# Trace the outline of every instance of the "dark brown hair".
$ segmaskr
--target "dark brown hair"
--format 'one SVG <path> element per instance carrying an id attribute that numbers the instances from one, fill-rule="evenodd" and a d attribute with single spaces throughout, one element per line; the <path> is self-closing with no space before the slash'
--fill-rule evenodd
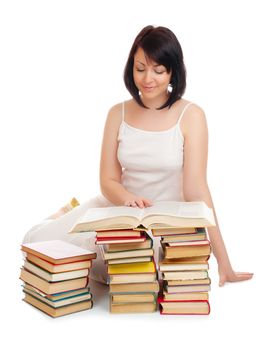
<path id="1" fill-rule="evenodd" d="M 167 28 L 162 26 L 156 27 L 149 25 L 142 29 L 135 39 L 129 54 L 124 71 L 124 82 L 126 87 L 137 103 L 143 107 L 147 108 L 143 103 L 140 97 L 139 92 L 134 82 L 133 74 L 134 56 L 138 48 L 142 48 L 147 57 L 158 64 L 165 66 L 168 73 L 171 73 L 170 83 L 172 90 L 167 101 L 160 107 L 157 109 L 162 109 L 166 107 L 170 108 L 172 104 L 181 98 L 186 88 L 186 70 L 183 59 L 183 54 L 180 43 L 174 33 Z"/>

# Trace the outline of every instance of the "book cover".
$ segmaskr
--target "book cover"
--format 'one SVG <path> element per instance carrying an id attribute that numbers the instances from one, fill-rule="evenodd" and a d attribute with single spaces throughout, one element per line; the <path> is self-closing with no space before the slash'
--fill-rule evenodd
<path id="1" fill-rule="evenodd" d="M 200 229 L 201 228 L 189 227 L 174 227 L 172 228 L 156 228 L 151 230 L 154 237 L 165 237 L 174 235 L 176 236 L 186 234 L 193 234 L 197 233 Z"/>
<path id="2" fill-rule="evenodd" d="M 110 303 L 110 312 L 113 313 L 138 313 L 155 312 L 157 309 L 157 303 L 155 302 L 143 302 L 141 303 Z"/>
<path id="3" fill-rule="evenodd" d="M 206 270 L 200 270 L 192 271 L 188 270 L 190 271 L 168 271 L 162 272 L 162 276 L 163 280 L 187 280 L 204 279 L 208 278 L 208 271 Z"/>
<path id="4" fill-rule="evenodd" d="M 84 260 L 62 264 L 54 264 L 36 256 L 32 254 L 28 253 L 27 254 L 27 260 L 40 267 L 52 273 L 66 272 L 71 271 L 83 269 L 90 269 L 92 265 L 92 260 Z"/>
<path id="5" fill-rule="evenodd" d="M 110 296 L 110 302 L 115 304 L 116 303 L 128 303 L 153 302 L 157 302 L 157 294 L 155 293 L 144 292 L 140 292 L 138 293 L 122 293 L 124 294 L 118 293 L 111 293 Z"/>
<path id="6" fill-rule="evenodd" d="M 44 302 L 54 308 L 57 308 L 68 305 L 83 301 L 89 300 L 93 299 L 92 298 L 91 292 L 87 293 L 78 294 L 74 296 L 53 300 L 46 296 L 44 296 L 39 293 L 35 292 L 32 290 L 25 287 L 23 290 L 24 293 L 32 296 L 39 300 Z"/>
<path id="7" fill-rule="evenodd" d="M 96 253 L 91 251 L 66 242 L 61 240 L 51 240 L 49 241 L 43 241 L 39 242 L 27 243 L 22 244 L 21 248 L 25 253 L 29 253 L 37 256 L 49 262 L 56 264 L 60 264 L 64 263 L 80 261 L 88 259 L 96 259 Z"/>
<path id="8" fill-rule="evenodd" d="M 52 282 L 68 280 L 88 276 L 89 272 L 89 269 L 84 269 L 71 271 L 55 273 L 51 273 L 41 268 L 34 264 L 29 261 L 25 260 L 24 264 L 24 268 L 29 271 L 38 276 L 46 280 L 47 281 Z"/>
<path id="9" fill-rule="evenodd" d="M 108 252 L 115 252 L 133 250 L 144 249 L 148 249 L 153 247 L 153 241 L 149 235 L 146 232 L 144 233 L 145 239 L 143 242 L 128 242 L 127 244 L 123 243 L 119 243 L 107 244 L 106 247 L 105 251 Z"/>
<path id="10" fill-rule="evenodd" d="M 111 252 L 107 252 L 105 246 L 99 246 L 101 247 L 100 251 L 104 259 L 104 260 L 108 260 L 124 258 L 131 258 L 145 256 L 145 257 L 154 255 L 154 253 L 153 249 L 140 249 L 127 251 Z"/>
<path id="11" fill-rule="evenodd" d="M 109 284 L 129 283 L 138 283 L 153 282 L 157 280 L 157 274 L 156 272 L 154 273 L 141 273 L 133 274 L 135 273 L 129 274 L 116 274 L 110 275 L 108 276 L 108 280 Z"/>
<path id="12" fill-rule="evenodd" d="M 140 237 L 143 233 L 144 231 L 139 230 L 127 229 L 120 229 L 116 230 L 112 230 L 96 231 L 96 237 L 106 237 L 104 238 L 111 237 Z"/>
<path id="13" fill-rule="evenodd" d="M 201 263 L 196 262 L 178 263 L 173 264 L 169 263 L 162 264 L 164 263 L 159 262 L 159 271 L 165 272 L 166 271 L 179 271 L 198 270 L 207 270 L 209 269 L 209 265 L 206 261 L 206 263 L 199 262 Z"/>
<path id="14" fill-rule="evenodd" d="M 192 257 L 210 255 L 211 253 L 211 246 L 209 240 L 204 240 L 206 241 L 184 242 L 166 243 L 162 243 L 162 247 L 164 252 L 165 258 L 169 259 L 176 258 L 181 258 Z"/>
<path id="15" fill-rule="evenodd" d="M 147 262 L 152 261 L 153 257 L 153 256 L 144 257 L 146 256 L 142 257 L 138 257 L 128 258 L 115 259 L 109 260 L 104 261 L 109 265 L 120 264 L 127 264 L 139 262 Z"/>
<path id="16" fill-rule="evenodd" d="M 69 291 L 72 290 L 86 287 L 88 283 L 88 277 L 84 277 L 65 281 L 55 282 L 49 282 L 30 272 L 24 269 L 21 269 L 20 278 L 23 281 L 31 285 L 46 294 L 52 294 Z"/>
<path id="17" fill-rule="evenodd" d="M 156 279 L 155 281 L 151 282 L 134 283 L 114 284 L 110 284 L 109 289 L 110 293 L 125 293 L 144 292 L 155 292 L 155 293 L 159 292 L 159 283 Z"/>
<path id="18" fill-rule="evenodd" d="M 152 262 L 139 262 L 128 264 L 124 264 L 108 265 L 108 274 L 112 275 L 113 274 L 121 274 L 140 273 L 149 273 L 156 272 L 156 267 L 154 261 L 150 261 Z"/>
<path id="19" fill-rule="evenodd" d="M 102 244 L 116 244 L 121 243 L 123 244 L 128 243 L 132 243 L 145 242 L 146 238 L 146 236 L 147 235 L 143 234 L 142 235 L 138 237 L 132 236 L 133 237 L 128 236 L 122 237 L 123 236 L 117 237 L 96 237 L 96 242 L 95 242 L 97 245 Z"/>
<path id="20" fill-rule="evenodd" d="M 205 301 L 209 300 L 209 296 L 208 292 L 185 292 L 169 293 L 165 291 L 163 291 L 163 300 L 166 301 L 201 301 Z"/>
<path id="21" fill-rule="evenodd" d="M 173 315 L 208 315 L 210 312 L 210 305 L 208 300 L 196 300 L 192 301 L 188 300 L 184 301 L 176 301 L 164 300 L 161 296 L 160 298 L 159 296 L 158 301 L 160 312 L 160 314 Z"/>
<path id="22" fill-rule="evenodd" d="M 93 302 L 92 300 L 88 300 L 56 308 L 55 308 L 40 300 L 39 300 L 31 295 L 27 294 L 25 294 L 25 298 L 23 300 L 29 304 L 37 308 L 52 317 L 58 317 L 62 316 L 76 312 L 91 309 L 93 306 Z"/>

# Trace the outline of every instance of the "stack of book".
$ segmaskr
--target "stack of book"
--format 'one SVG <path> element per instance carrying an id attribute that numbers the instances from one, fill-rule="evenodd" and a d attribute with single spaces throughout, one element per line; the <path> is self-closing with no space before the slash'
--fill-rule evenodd
<path id="1" fill-rule="evenodd" d="M 208 262 L 211 252 L 211 246 L 206 234 L 205 228 L 191 228 L 180 228 L 158 229 L 152 230 L 153 236 L 161 236 L 161 241 L 159 269 L 162 275 L 163 289 L 158 301 L 161 314 L 210 314 L 210 309 L 208 292 L 210 289 L 210 279 L 208 273 Z"/>
<path id="2" fill-rule="evenodd" d="M 212 208 L 208 207 L 204 202 L 188 202 L 163 201 L 153 203 L 152 207 L 138 208 L 124 206 L 100 208 L 91 208 L 75 223 L 70 232 L 98 231 L 97 244 L 108 245 L 103 250 L 103 255 L 108 264 L 108 270 L 110 277 L 111 312 L 117 312 L 144 311 L 138 303 L 133 304 L 133 299 L 140 297 L 134 292 L 149 293 L 155 293 L 157 289 L 155 265 L 152 259 L 148 261 L 140 260 L 141 256 L 147 258 L 153 256 L 151 239 L 143 233 L 142 229 L 146 231 L 151 230 L 159 236 L 166 236 L 167 228 L 175 231 L 168 231 L 168 237 L 174 236 L 172 242 L 163 239 L 163 259 L 160 266 L 165 283 L 163 298 L 159 300 L 162 313 L 205 314 L 209 313 L 209 308 L 207 292 L 210 286 L 210 282 L 207 271 L 208 267 L 207 262 L 210 251 L 210 245 L 203 230 L 196 230 L 195 227 L 203 227 L 215 226 L 215 220 Z M 130 230 L 129 234 L 133 241 L 114 242 L 120 230 Z M 155 309 L 155 303 L 151 300 L 149 312 Z M 109 230 L 112 239 L 108 241 L 103 240 L 111 237 L 104 236 Z M 139 232 L 137 236 L 133 237 L 133 232 Z M 190 295 L 184 293 L 201 293 Z M 141 242 L 134 241 L 137 237 Z M 126 234 L 121 231 L 123 238 Z M 190 233 L 192 227 L 194 231 Z"/>
<path id="3" fill-rule="evenodd" d="M 152 312 L 157 310 L 157 298 L 159 289 L 159 285 L 157 279 L 157 273 L 154 260 L 153 241 L 149 235 L 143 230 L 122 229 L 112 230 L 97 231 L 96 240 L 96 244 L 100 245 L 100 249 L 107 265 L 110 293 L 110 313 L 131 313 Z"/>
<path id="4" fill-rule="evenodd" d="M 89 286 L 89 275 L 92 264 L 92 259 L 96 259 L 96 253 L 66 242 L 58 240 L 46 241 L 22 244 L 21 248 L 25 256 L 25 260 L 20 275 L 20 279 L 24 282 L 23 289 L 25 296 L 23 300 L 51 316 L 56 317 L 92 308 L 93 304 L 92 297 Z"/>

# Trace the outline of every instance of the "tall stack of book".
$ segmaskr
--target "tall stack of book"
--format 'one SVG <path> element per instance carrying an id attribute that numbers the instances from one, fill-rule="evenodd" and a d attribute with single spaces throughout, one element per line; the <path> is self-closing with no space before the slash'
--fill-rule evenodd
<path id="1" fill-rule="evenodd" d="M 161 314 L 210 314 L 210 309 L 208 292 L 210 289 L 210 279 L 208 273 L 208 262 L 211 252 L 211 246 L 209 241 L 208 241 L 205 228 L 186 228 L 182 228 L 156 229 L 152 231 L 154 236 L 161 236 L 161 247 L 159 269 L 162 275 L 163 289 L 158 301 Z"/>
<path id="2" fill-rule="evenodd" d="M 157 279 L 157 273 L 154 260 L 153 241 L 149 235 L 144 230 L 120 229 L 112 230 L 97 231 L 96 240 L 96 244 L 100 245 L 102 254 L 107 266 L 110 297 L 110 313 L 133 313 L 152 312 L 157 310 L 157 298 L 159 289 L 159 285 Z"/>
<path id="3" fill-rule="evenodd" d="M 21 248 L 26 258 L 20 274 L 20 279 L 24 282 L 23 289 L 25 296 L 23 300 L 49 315 L 53 317 L 57 317 L 84 310 L 91 309 L 93 305 L 92 297 L 89 286 L 89 275 L 92 264 L 92 259 L 96 259 L 96 253 L 66 242 L 58 240 L 46 241 L 22 244 Z"/>

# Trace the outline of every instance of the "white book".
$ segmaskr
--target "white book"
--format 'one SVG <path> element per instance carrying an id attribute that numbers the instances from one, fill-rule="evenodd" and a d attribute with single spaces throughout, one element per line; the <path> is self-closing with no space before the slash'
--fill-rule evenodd
<path id="1" fill-rule="evenodd" d="M 154 203 L 151 207 L 143 208 L 144 209 L 124 206 L 117 206 L 101 208 L 89 208 L 85 214 L 79 218 L 70 231 L 70 233 L 89 231 L 96 231 L 122 229 L 135 229 L 139 228 L 150 229 L 173 227 L 202 227 L 215 226 L 215 222 L 213 210 L 206 205 L 205 202 L 186 202 L 164 201 Z"/>

